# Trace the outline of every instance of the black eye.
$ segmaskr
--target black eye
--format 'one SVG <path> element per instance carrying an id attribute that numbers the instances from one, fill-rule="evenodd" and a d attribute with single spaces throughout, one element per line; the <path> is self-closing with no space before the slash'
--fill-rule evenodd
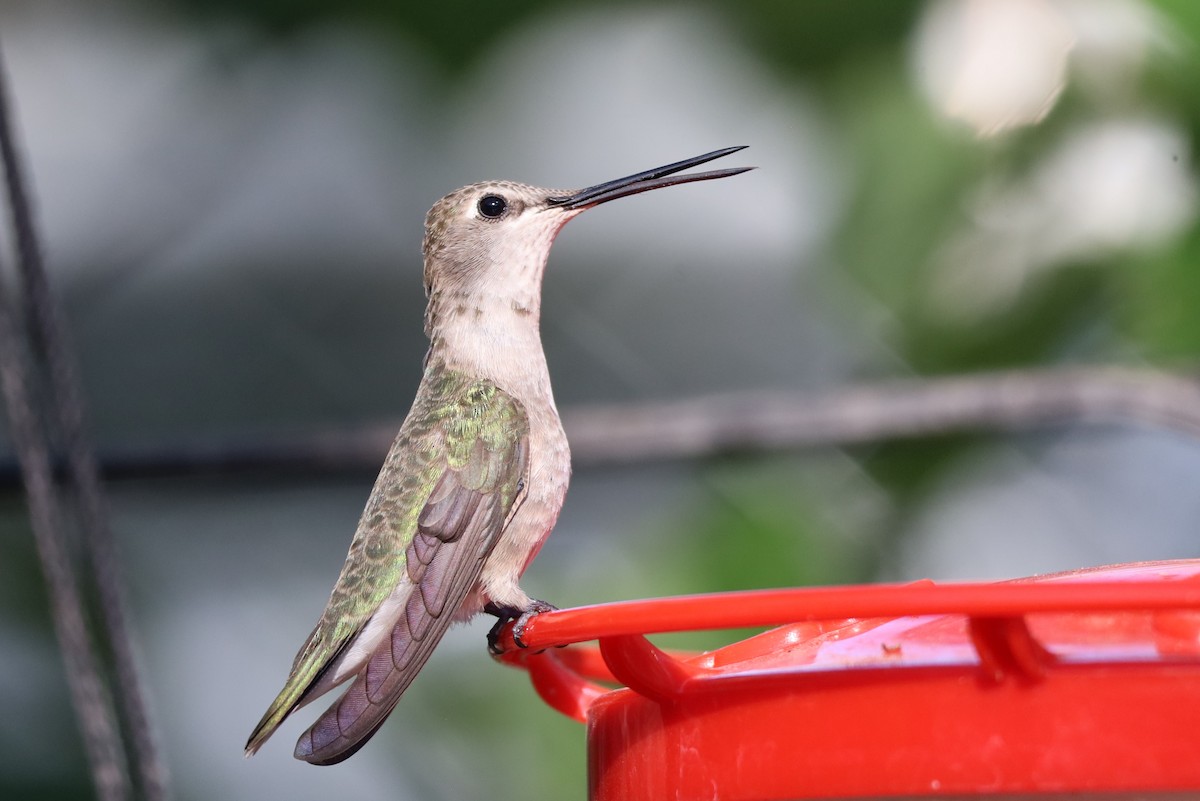
<path id="1" fill-rule="evenodd" d="M 478 209 L 481 215 L 487 218 L 495 219 L 503 215 L 507 207 L 507 202 L 502 196 L 488 194 L 479 200 Z"/>

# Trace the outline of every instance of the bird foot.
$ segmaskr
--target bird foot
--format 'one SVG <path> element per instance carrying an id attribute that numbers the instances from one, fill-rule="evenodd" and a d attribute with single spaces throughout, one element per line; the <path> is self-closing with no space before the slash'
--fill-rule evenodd
<path id="1" fill-rule="evenodd" d="M 527 647 L 522 638 L 525 629 L 530 621 L 536 616 L 545 612 L 556 611 L 557 607 L 541 600 L 533 600 L 527 608 L 523 609 L 515 607 L 495 604 L 490 602 L 484 606 L 484 611 L 498 618 L 487 635 L 489 652 L 494 655 L 502 654 L 504 649 L 500 646 L 499 637 L 502 630 L 509 622 L 513 622 L 513 641 L 518 647 L 523 649 Z"/>

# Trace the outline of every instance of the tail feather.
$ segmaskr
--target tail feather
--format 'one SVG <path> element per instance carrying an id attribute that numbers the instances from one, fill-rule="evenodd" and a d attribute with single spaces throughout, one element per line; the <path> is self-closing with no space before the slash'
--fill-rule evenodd
<path id="1" fill-rule="evenodd" d="M 333 688 L 336 684 L 325 680 L 332 667 L 336 664 L 353 638 L 347 635 L 329 659 L 319 659 L 321 630 L 318 626 L 312 633 L 296 657 L 290 676 L 284 687 L 271 704 L 250 735 L 245 746 L 245 757 L 253 756 L 291 713 Z"/>
<path id="2" fill-rule="evenodd" d="M 343 761 L 358 751 L 380 727 L 425 663 L 453 620 L 450 613 L 435 617 L 424 613 L 421 592 L 412 592 L 406 607 L 420 606 L 400 615 L 388 641 L 381 644 L 345 692 L 297 741 L 294 757 L 316 765 L 330 765 Z"/>
<path id="3" fill-rule="evenodd" d="M 294 754 L 299 759 L 318 765 L 336 764 L 352 755 L 376 732 L 421 669 L 454 620 L 456 612 L 479 577 L 482 565 L 500 531 L 503 514 L 497 503 L 479 503 L 477 499 L 461 506 L 467 517 L 452 539 L 442 539 L 443 533 L 419 531 L 407 551 L 408 566 L 418 564 L 418 549 L 437 540 L 436 546 L 427 549 L 429 557 L 417 574 L 417 586 L 411 589 L 388 640 L 381 643 L 370 656 L 346 692 L 298 740 Z"/>

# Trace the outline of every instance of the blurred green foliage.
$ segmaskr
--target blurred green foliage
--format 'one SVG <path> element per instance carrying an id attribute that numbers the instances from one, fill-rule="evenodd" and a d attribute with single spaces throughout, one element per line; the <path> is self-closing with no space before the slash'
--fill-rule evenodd
<path id="1" fill-rule="evenodd" d="M 360 26 L 392 39 L 402 48 L 416 43 L 451 75 L 460 75 L 472 67 L 489 46 L 505 34 L 524 25 L 549 9 L 562 4 L 549 0 L 528 0 L 518 3 L 477 3 L 465 0 L 431 3 L 404 3 L 391 0 L 346 0 L 340 3 L 326 0 L 175 0 L 174 5 L 183 13 L 202 23 L 233 18 L 249 25 L 262 36 L 273 39 L 294 36 L 312 27 L 330 24 L 346 24 Z M 148 7 L 161 8 L 162 4 L 149 2 Z"/>
<path id="2" fill-rule="evenodd" d="M 1116 322 L 1124 333 L 1137 342 L 1143 354 L 1156 361 L 1190 367 L 1200 350 L 1200 326 L 1197 311 L 1200 307 L 1200 230 L 1194 228 L 1183 238 L 1154 252 L 1133 255 L 1122 265 L 1124 269 L 1114 272 L 1115 293 L 1125 300 L 1119 308 Z"/>
<path id="3" fill-rule="evenodd" d="M 700 486 L 704 489 L 704 501 L 671 524 L 686 533 L 689 548 L 677 550 L 671 558 L 681 562 L 679 575 L 687 577 L 691 586 L 678 588 L 681 593 L 694 592 L 696 586 L 712 592 L 761 587 L 786 587 L 800 584 L 849 583 L 868 581 L 874 569 L 869 543 L 859 542 L 853 521 L 832 516 L 827 493 L 813 474 L 820 468 L 803 459 L 789 458 L 763 459 L 730 459 L 704 470 Z M 668 543 L 678 538 L 663 536 Z"/>
<path id="4" fill-rule="evenodd" d="M 518 3 L 478 3 L 462 0 L 434 3 L 400 3 L 389 0 L 346 0 L 340 3 L 317 0 L 173 0 L 176 8 L 200 21 L 233 18 L 250 23 L 266 37 L 288 37 L 311 27 L 331 23 L 360 25 L 396 37 L 400 47 L 416 41 L 452 74 L 468 70 L 488 47 L 504 35 L 552 9 L 572 6 L 561 0 L 528 0 Z M 916 0 L 860 0 L 849 7 L 839 0 L 809 0 L 800 4 L 784 0 L 756 0 L 744 3 L 696 3 L 717 10 L 740 28 L 762 57 L 794 75 L 831 68 L 843 61 L 880 48 L 895 48 L 899 33 L 907 31 L 921 4 Z M 654 0 L 619 0 L 604 4 L 611 9 L 623 6 L 663 6 Z M 148 7 L 162 8 L 160 3 L 150 3 Z"/>

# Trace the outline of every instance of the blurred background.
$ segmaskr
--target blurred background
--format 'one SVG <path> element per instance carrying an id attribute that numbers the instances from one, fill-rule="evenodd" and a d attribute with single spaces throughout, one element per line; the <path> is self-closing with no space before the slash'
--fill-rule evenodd
<path id="1" fill-rule="evenodd" d="M 731 144 L 751 147 L 716 166 L 758 165 L 749 175 L 625 199 L 587 214 L 563 230 L 547 272 L 542 329 L 560 408 L 746 389 L 826 390 L 864 380 L 1043 365 L 1116 364 L 1193 371 L 1200 348 L 1200 249 L 1194 145 L 1200 132 L 1200 6 L 1186 0 L 835 0 L 680 3 L 414 3 L 312 0 L 8 0 L 0 5 L 0 36 L 50 265 L 69 313 L 101 453 L 399 423 L 417 385 L 423 351 L 420 246 L 424 210 L 453 187 L 495 177 L 566 188 L 591 184 Z M 563 606 L 678 593 L 876 580 L 998 578 L 1121 561 L 1200 556 L 1200 443 L 1144 427 L 1065 427 L 1001 436 L 965 436 L 686 463 L 578 469 L 558 528 L 523 583 L 531 594 Z M 177 798 L 583 799 L 584 729 L 542 706 L 524 677 L 485 656 L 486 619 L 452 632 L 371 745 L 341 767 L 315 769 L 291 759 L 292 742 L 319 710 L 303 710 L 251 761 L 241 748 L 324 605 L 375 473 L 296 466 L 282 473 L 148 477 L 111 483 L 116 528 L 152 698 Z M 77 799 L 91 794 L 20 490 L 8 484 L 0 502 L 0 798 Z"/>

